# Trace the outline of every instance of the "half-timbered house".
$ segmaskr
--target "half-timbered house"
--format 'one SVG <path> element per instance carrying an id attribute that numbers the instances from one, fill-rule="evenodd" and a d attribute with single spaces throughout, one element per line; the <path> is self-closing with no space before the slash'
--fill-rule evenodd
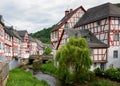
<path id="1" fill-rule="evenodd" d="M 29 40 L 29 43 L 30 55 L 37 55 L 38 50 L 37 46 L 38 48 L 36 40 L 30 36 L 28 36 Z"/>
<path id="2" fill-rule="evenodd" d="M 106 69 L 106 68 L 113 67 L 120 67 L 120 46 L 119 48 L 120 44 L 120 8 L 113 4 L 109 3 L 106 3 L 89 9 L 87 11 L 83 16 L 78 22 L 75 26 L 75 29 L 88 29 L 102 42 L 103 42 L 109 46 L 110 47 L 106 49 L 108 50 L 101 50 L 97 49 L 94 51 L 93 52 L 97 54 L 93 56 L 95 57 L 93 58 L 97 58 L 97 60 L 96 64 L 97 66 L 99 62 L 100 63 L 99 59 L 101 59 L 100 55 L 103 55 L 103 58 L 106 58 L 104 54 L 106 54 L 107 58 L 105 63 L 101 63 L 101 66 Z"/>
<path id="3" fill-rule="evenodd" d="M 21 46 L 20 45 L 21 53 L 21 57 L 24 58 L 29 58 L 30 53 L 29 55 L 30 51 L 29 50 L 28 37 L 28 32 L 25 30 L 19 30 L 21 31 L 17 31 L 19 35 L 22 39 Z"/>
<path id="4" fill-rule="evenodd" d="M 5 29 L 5 38 L 4 43 L 5 55 L 8 59 L 12 59 L 13 55 L 13 54 L 12 51 L 13 53 L 12 48 L 12 39 L 13 35 L 10 29 L 13 27 L 4 26 L 6 27 L 4 27 Z"/>
<path id="5" fill-rule="evenodd" d="M 57 23 L 55 27 L 51 32 L 51 43 L 54 47 L 56 50 L 58 47 L 60 39 L 61 40 L 64 30 L 65 29 L 74 27 L 74 26 L 76 23 L 77 21 L 78 23 L 79 17 L 80 19 L 85 12 L 84 8 L 81 6 L 76 9 L 74 11 L 73 9 L 67 10 L 65 12 L 65 16 L 64 16 L 62 20 L 61 18 L 61 21 Z"/>
<path id="6" fill-rule="evenodd" d="M 106 3 L 89 9 L 85 12 L 84 11 L 84 15 L 80 18 L 79 19 L 77 23 L 73 25 L 74 30 L 71 30 L 69 29 L 73 27 L 68 27 L 69 30 L 68 30 L 64 28 L 63 32 L 61 33 L 62 35 L 57 34 L 57 37 L 54 33 L 53 35 L 51 31 L 51 42 L 54 46 L 54 43 L 53 38 L 58 37 L 60 39 L 58 40 L 57 38 L 56 50 L 60 48 L 61 45 L 66 43 L 68 40 L 68 38 L 77 33 L 80 31 L 83 31 L 82 35 L 79 36 L 83 38 L 86 33 L 94 34 L 95 37 L 93 39 L 99 40 L 95 42 L 97 43 L 95 44 L 92 43 L 92 45 L 95 47 L 91 47 L 91 45 L 89 45 L 91 38 L 88 37 L 85 39 L 89 40 L 88 43 L 88 44 L 91 49 L 92 53 L 92 57 L 91 57 L 94 63 L 93 64 L 91 68 L 93 69 L 97 67 L 101 68 L 102 69 L 106 69 L 112 67 L 120 67 L 120 49 L 119 45 L 120 47 L 120 8 L 113 4 L 109 3 Z M 62 20 L 60 23 L 64 25 L 66 25 L 65 24 Z M 107 46 L 99 45 L 97 45 L 100 43 L 101 43 Z M 90 30 L 88 31 L 84 31 L 85 29 Z M 70 33 L 72 35 L 67 35 Z M 59 26 L 58 24 L 57 27 Z M 92 34 L 91 36 L 93 36 Z"/>
<path id="7" fill-rule="evenodd" d="M 78 37 L 82 37 L 86 39 L 87 41 L 88 46 L 90 49 L 92 54 L 91 58 L 93 62 L 93 65 L 91 66 L 91 70 L 96 69 L 94 68 L 101 67 L 99 68 L 104 69 L 104 67 L 100 64 L 102 63 L 106 63 L 107 61 L 107 52 L 104 51 L 107 51 L 108 45 L 104 43 L 97 39 L 95 35 L 90 31 L 87 29 L 78 30 L 70 29 L 66 29 L 65 28 L 64 33 L 62 37 L 64 37 L 62 39 L 64 40 L 61 40 L 59 45 L 58 48 L 58 49 L 69 40 L 69 38 L 73 36 Z M 99 55 L 96 53 L 99 52 Z M 98 65 L 95 64 L 98 63 Z M 65 40 L 67 41 L 64 41 Z"/>
<path id="8" fill-rule="evenodd" d="M 3 56 L 4 56 L 4 51 L 5 53 L 4 48 L 4 44 L 5 34 L 4 23 L 2 21 L 2 16 L 0 14 L 0 55 Z"/>
<path id="9" fill-rule="evenodd" d="M 13 32 L 12 43 L 12 49 L 13 53 L 12 51 L 13 55 L 12 53 L 13 57 L 21 57 L 21 51 L 20 47 L 22 38 L 20 37 L 17 31 L 18 30 L 16 30 L 12 28 L 11 29 L 12 34 Z"/>

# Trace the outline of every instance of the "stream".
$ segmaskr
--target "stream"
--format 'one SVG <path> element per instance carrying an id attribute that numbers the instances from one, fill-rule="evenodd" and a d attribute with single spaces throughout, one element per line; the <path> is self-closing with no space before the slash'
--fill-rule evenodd
<path id="1" fill-rule="evenodd" d="M 61 86 L 60 83 L 60 81 L 59 81 L 54 77 L 50 75 L 42 73 L 43 72 L 37 72 L 39 73 L 35 74 L 35 77 L 39 80 L 43 80 L 47 82 L 50 86 Z"/>

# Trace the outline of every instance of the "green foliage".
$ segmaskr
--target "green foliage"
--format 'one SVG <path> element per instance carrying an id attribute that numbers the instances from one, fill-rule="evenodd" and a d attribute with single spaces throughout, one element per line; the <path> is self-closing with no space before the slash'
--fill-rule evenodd
<path id="1" fill-rule="evenodd" d="M 100 68 L 98 68 L 94 70 L 95 74 L 99 76 L 105 77 L 111 79 L 115 79 L 113 80 L 119 81 L 120 79 L 120 70 L 117 68 L 111 68 L 104 71 L 99 69 Z"/>
<path id="2" fill-rule="evenodd" d="M 119 69 L 115 68 L 109 68 L 111 69 L 107 69 L 105 72 L 105 75 L 111 79 L 115 79 L 120 80 L 120 73 Z"/>
<path id="3" fill-rule="evenodd" d="M 45 50 L 44 54 L 47 55 L 48 55 L 52 52 L 51 48 L 47 46 L 45 49 Z"/>
<path id="4" fill-rule="evenodd" d="M 96 75 L 101 76 L 105 75 L 104 74 L 104 71 L 99 68 L 96 68 L 94 71 Z"/>
<path id="5" fill-rule="evenodd" d="M 107 80 L 103 80 L 105 79 L 97 81 L 92 82 L 90 86 L 113 86 L 113 83 Z M 115 86 L 116 86 L 116 85 L 115 84 Z"/>
<path id="6" fill-rule="evenodd" d="M 41 71 L 49 73 L 55 75 L 57 74 L 57 69 L 54 65 L 52 61 L 48 61 L 46 64 L 42 64 L 40 67 L 40 69 Z"/>
<path id="7" fill-rule="evenodd" d="M 116 3 L 118 4 L 114 4 L 119 7 L 120 7 L 120 3 Z"/>
<path id="8" fill-rule="evenodd" d="M 90 56 L 91 58 L 91 56 L 89 48 L 87 47 L 87 43 L 85 39 L 83 38 L 79 38 L 71 37 L 67 43 L 58 50 L 56 57 L 56 59 L 59 63 L 58 69 L 59 73 L 58 75 L 60 78 L 61 79 L 65 81 L 65 83 L 72 82 L 70 83 L 76 82 L 80 82 L 82 83 L 86 81 L 87 79 L 88 81 L 88 75 L 87 77 L 89 69 L 92 63 Z M 73 77 L 74 77 L 74 80 L 70 78 Z"/>
<path id="9" fill-rule="evenodd" d="M 42 80 L 42 81 L 37 80 L 31 73 L 32 72 L 27 72 L 21 69 L 17 68 L 15 69 L 14 69 L 11 71 L 10 72 L 9 78 L 7 82 L 6 86 L 49 86 L 46 82 Z"/>
<path id="10" fill-rule="evenodd" d="M 48 28 L 44 28 L 44 29 L 35 33 L 29 35 L 32 35 L 33 38 L 38 38 L 40 40 L 44 43 L 50 43 L 50 32 L 55 26 L 54 24 L 53 26 Z"/>

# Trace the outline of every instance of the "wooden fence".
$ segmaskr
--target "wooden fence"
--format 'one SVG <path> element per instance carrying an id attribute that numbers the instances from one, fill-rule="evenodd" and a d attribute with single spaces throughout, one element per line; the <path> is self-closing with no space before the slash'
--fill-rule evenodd
<path id="1" fill-rule="evenodd" d="M 0 62 L 0 86 L 5 86 L 6 83 L 9 75 L 9 64 L 7 63 Z"/>

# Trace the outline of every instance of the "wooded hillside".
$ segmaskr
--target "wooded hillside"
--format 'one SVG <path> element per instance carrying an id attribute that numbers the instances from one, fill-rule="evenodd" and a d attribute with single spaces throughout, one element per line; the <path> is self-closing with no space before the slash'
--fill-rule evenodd
<path id="1" fill-rule="evenodd" d="M 43 42 L 44 43 L 50 43 L 50 31 L 56 26 L 54 25 L 48 28 L 44 28 L 44 29 L 34 33 L 30 34 L 33 38 L 37 38 Z"/>

